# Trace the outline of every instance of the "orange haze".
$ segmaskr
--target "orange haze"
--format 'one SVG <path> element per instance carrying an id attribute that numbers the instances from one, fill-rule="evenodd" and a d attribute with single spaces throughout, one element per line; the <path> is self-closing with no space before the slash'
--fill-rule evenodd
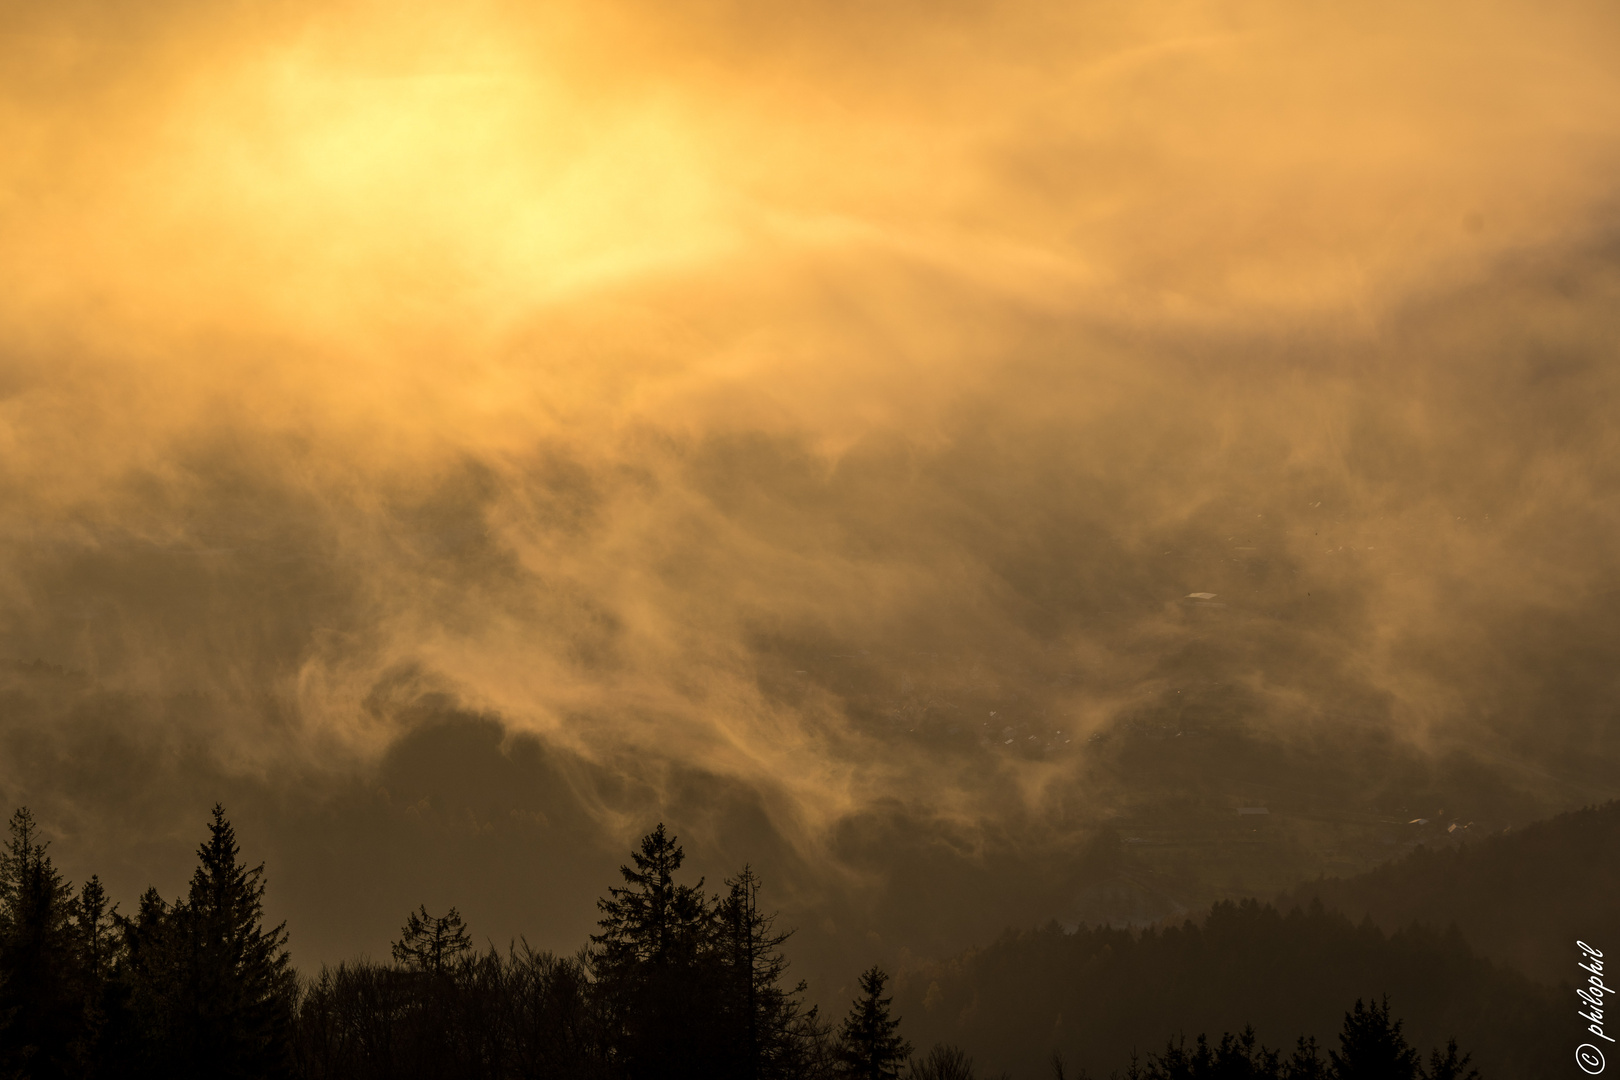
<path id="1" fill-rule="evenodd" d="M 372 767 L 433 701 L 482 715 L 629 786 L 578 781 L 590 819 L 620 841 L 642 829 L 692 771 L 744 792 L 793 851 L 825 857 L 848 824 L 882 806 L 949 833 L 964 851 L 1085 828 L 1106 801 L 1085 740 L 1181 688 L 1225 686 L 1247 722 L 1282 743 L 1328 739 L 1345 716 L 1424 755 L 1464 751 L 1561 804 L 1605 790 L 1592 759 L 1611 760 L 1620 578 L 1620 268 L 1614 179 L 1620 167 L 1620 11 L 1605 3 L 815 3 L 5 3 L 0 16 L 0 655 L 58 665 L 134 701 L 203 694 L 209 708 L 141 707 L 122 734 L 189 749 L 229 775 L 301 784 Z M 82 823 L 97 795 L 26 766 L 20 751 L 0 766 L 0 792 Z M 68 736 L 72 721 L 43 707 L 1 718 L 15 747 Z M 947 723 L 961 750 L 916 740 Z"/>

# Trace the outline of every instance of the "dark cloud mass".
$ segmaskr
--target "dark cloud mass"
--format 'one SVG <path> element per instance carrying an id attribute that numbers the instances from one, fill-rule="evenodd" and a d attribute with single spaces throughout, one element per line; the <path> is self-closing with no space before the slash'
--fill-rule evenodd
<path id="1" fill-rule="evenodd" d="M 304 965 L 383 947 L 408 907 L 458 904 L 479 932 L 574 948 L 629 841 L 662 817 L 713 882 L 752 859 L 836 986 L 863 957 L 951 949 L 1020 921 L 1158 918 L 1201 900 L 1367 865 L 1406 840 L 1394 823 L 1427 813 L 1500 826 L 1615 794 L 1620 633 L 1620 249 L 1612 190 L 1620 133 L 1614 15 L 1599 5 L 1407 8 L 1244 4 L 1143 13 L 1112 5 L 824 6 L 777 18 L 752 5 L 481 7 L 439 15 L 375 8 L 108 6 L 6 7 L 0 189 L 0 563 L 0 797 L 35 808 L 73 877 L 97 870 L 128 900 L 150 880 L 175 893 L 208 803 L 230 804 Z M 1249 804 L 1272 808 L 1263 833 L 1232 819 Z"/>

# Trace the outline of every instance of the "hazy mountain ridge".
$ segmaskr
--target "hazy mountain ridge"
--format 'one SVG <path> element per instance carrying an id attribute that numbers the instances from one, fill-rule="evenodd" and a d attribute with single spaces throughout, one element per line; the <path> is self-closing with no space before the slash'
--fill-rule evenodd
<path id="1" fill-rule="evenodd" d="M 1351 878 L 1330 877 L 1301 885 L 1277 898 L 1282 908 L 1318 900 L 1355 918 L 1367 917 L 1385 930 L 1418 921 L 1440 925 L 1454 924 L 1478 953 L 1546 982 L 1568 982 L 1575 976 L 1576 940 L 1584 940 L 1601 949 L 1620 946 L 1620 911 L 1613 899 L 1620 891 L 1620 801 L 1612 801 L 1444 849 L 1420 847 L 1407 856 Z"/>
<path id="2" fill-rule="evenodd" d="M 1599 947 L 1619 938 L 1615 911 L 1604 905 L 1620 875 L 1620 803 L 1612 802 L 1443 848 L 1424 847 L 1358 876 L 1311 881 L 1281 895 L 1276 903 L 1220 901 L 1192 918 L 1138 930 L 1093 926 L 1009 931 L 992 944 L 940 962 L 915 964 L 898 979 L 895 1004 L 915 1042 L 955 1042 L 988 1067 L 1037 1076 L 1053 1049 L 1096 1076 L 1124 1066 L 1132 1053 L 1158 1052 L 1173 1037 L 1255 1028 L 1268 1045 L 1287 1048 L 1301 1032 L 1331 1047 L 1347 1002 L 1387 993 L 1414 1046 L 1442 1045 L 1454 1035 L 1486 1077 L 1557 1076 L 1579 1030 L 1566 996 L 1577 936 Z"/>
<path id="3" fill-rule="evenodd" d="M 1331 1047 L 1348 1003 L 1387 993 L 1414 1046 L 1442 1045 L 1454 1035 L 1487 1077 L 1552 1077 L 1575 1031 L 1563 995 L 1481 957 L 1456 933 L 1415 926 L 1390 934 L 1321 908 L 1283 913 L 1256 901 L 1217 904 L 1200 924 L 1140 931 L 1085 927 L 1071 934 L 1054 924 L 1039 930 L 1010 932 L 990 946 L 938 964 L 923 965 L 899 977 L 895 1004 L 914 1043 L 955 1042 L 991 1070 L 1007 1068 L 1016 1076 L 1039 1076 L 1053 1050 L 1099 1077 L 1125 1065 L 1132 1053 L 1160 1052 L 1171 1037 L 1236 1031 L 1251 1023 L 1265 1044 L 1286 1049 L 1301 1032 Z"/>

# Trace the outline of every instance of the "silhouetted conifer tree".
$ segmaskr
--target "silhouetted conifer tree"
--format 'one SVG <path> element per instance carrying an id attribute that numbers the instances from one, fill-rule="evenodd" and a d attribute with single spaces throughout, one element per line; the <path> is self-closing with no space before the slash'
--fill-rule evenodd
<path id="1" fill-rule="evenodd" d="M 1187 1051 L 1184 1039 L 1171 1042 L 1163 1055 L 1151 1059 L 1142 1074 L 1145 1080 L 1276 1080 L 1279 1076 L 1279 1053 L 1258 1044 L 1253 1027 L 1247 1027 L 1239 1034 L 1225 1033 L 1218 1044 L 1212 1047 L 1204 1034 L 1197 1037 L 1195 1050 Z"/>
<path id="2" fill-rule="evenodd" d="M 472 949 L 471 939 L 457 910 L 452 906 L 444 917 L 431 917 L 423 904 L 417 912 L 410 913 L 402 931 L 401 940 L 392 944 L 392 954 L 395 961 L 413 970 L 439 973 Z"/>
<path id="3" fill-rule="evenodd" d="M 0 1069 L 40 1080 L 68 1075 L 82 1039 L 83 999 L 79 985 L 71 922 L 72 896 L 68 885 L 54 867 L 30 811 L 21 807 L 10 820 L 10 838 L 0 859 Z"/>
<path id="4" fill-rule="evenodd" d="M 1480 1075 L 1476 1069 L 1470 1068 L 1471 1054 L 1465 1053 L 1459 1057 L 1456 1041 L 1454 1037 L 1449 1040 L 1444 1054 L 1438 1049 L 1432 1051 L 1427 1069 L 1420 1070 L 1420 1075 L 1426 1080 L 1479 1080 Z"/>
<path id="5" fill-rule="evenodd" d="M 123 953 L 116 925 L 116 905 L 110 905 L 99 877 L 93 875 L 70 904 L 70 928 L 73 939 L 81 1014 L 76 1050 L 77 1072 L 86 1077 L 102 1075 L 125 1057 L 128 1032 L 125 987 L 115 976 Z"/>
<path id="6" fill-rule="evenodd" d="M 119 979 L 127 989 L 131 1023 L 127 1050 L 128 1070 L 132 1076 L 164 1077 L 165 1066 L 182 1037 L 178 1027 L 183 1010 L 181 999 L 189 975 L 171 908 L 151 886 L 140 896 L 135 917 L 116 917 L 123 939 L 123 960 Z"/>
<path id="7" fill-rule="evenodd" d="M 127 952 L 127 977 L 147 1074 L 171 1077 L 203 1077 L 231 1080 L 279 1076 L 287 1071 L 290 1029 L 297 982 L 291 969 L 284 924 L 268 929 L 263 926 L 263 864 L 250 868 L 239 862 L 240 849 L 222 807 L 214 806 L 209 839 L 198 848 L 199 862 L 186 899 L 170 908 L 153 889 L 143 895 L 136 919 L 122 921 Z"/>
<path id="8" fill-rule="evenodd" d="M 214 805 L 209 839 L 197 850 L 200 864 L 193 876 L 183 916 L 192 980 L 189 1006 L 193 1009 L 195 1062 L 215 1079 L 279 1075 L 286 1067 L 286 1044 L 296 987 L 286 946 L 288 938 L 284 923 L 268 929 L 263 926 L 264 863 L 249 869 L 239 861 L 240 849 L 221 805 Z"/>
<path id="9" fill-rule="evenodd" d="M 1321 1058 L 1315 1038 L 1301 1036 L 1297 1039 L 1295 1051 L 1282 1066 L 1280 1072 L 1281 1080 L 1329 1080 L 1328 1063 Z"/>
<path id="10" fill-rule="evenodd" d="M 644 1077 L 711 1077 L 735 1067 L 727 1058 L 724 1031 L 713 1022 L 723 1005 L 723 974 L 714 962 L 715 910 L 701 891 L 702 880 L 695 886 L 676 884 L 674 878 L 685 857 L 680 847 L 660 823 L 632 855 L 635 868 L 620 866 L 626 886 L 609 888 L 609 897 L 598 901 L 602 932 L 591 936 L 590 964 L 612 1019 L 619 1062 L 632 1080 Z"/>
<path id="11" fill-rule="evenodd" d="M 709 942 L 712 926 L 711 912 L 701 890 L 702 879 L 695 886 L 677 885 L 673 878 L 684 860 L 683 851 L 661 822 L 632 855 L 636 868 L 619 867 L 627 887 L 609 887 L 610 898 L 598 900 L 602 933 L 590 936 L 597 948 L 593 961 L 599 975 L 641 970 L 642 966 L 691 966 Z"/>
<path id="12" fill-rule="evenodd" d="M 1351 1012 L 1347 1012 L 1340 1036 L 1340 1051 L 1330 1051 L 1335 1080 L 1413 1080 L 1419 1072 L 1419 1053 L 1408 1045 L 1401 1030 L 1403 1021 L 1391 1018 L 1387 995 L 1380 1001 L 1365 1005 L 1359 998 Z"/>
<path id="13" fill-rule="evenodd" d="M 889 977 L 875 965 L 860 976 L 861 997 L 854 1001 L 850 1012 L 843 1022 L 838 1035 L 838 1057 L 845 1076 L 855 1080 L 895 1080 L 900 1074 L 900 1069 L 912 1052 L 912 1046 L 898 1035 L 899 1018 L 890 1018 L 891 999 L 881 995 Z"/>
<path id="14" fill-rule="evenodd" d="M 105 890 L 97 876 L 93 875 L 89 881 L 85 882 L 71 910 L 71 919 L 76 947 L 83 972 L 91 980 L 97 983 L 104 981 L 109 975 L 118 955 L 118 939 L 116 933 L 116 904 L 109 905 Z"/>
<path id="15" fill-rule="evenodd" d="M 817 1031 L 815 1009 L 801 1013 L 800 998 L 807 986 L 802 981 L 789 990 L 780 985 L 789 963 L 781 948 L 793 933 L 774 930 L 776 915 L 759 908 L 760 879 L 746 864 L 740 875 L 728 881 L 729 893 L 720 902 L 717 914 L 717 958 L 725 970 L 726 1015 L 735 1045 L 736 1075 L 751 1080 L 770 1080 L 801 1074 Z"/>

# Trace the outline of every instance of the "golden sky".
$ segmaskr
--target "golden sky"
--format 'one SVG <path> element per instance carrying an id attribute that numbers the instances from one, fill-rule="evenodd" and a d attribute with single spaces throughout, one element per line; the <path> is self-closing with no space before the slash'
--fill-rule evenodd
<path id="1" fill-rule="evenodd" d="M 128 695 L 205 694 L 213 708 L 138 721 L 243 775 L 314 776 L 375 763 L 429 699 L 480 712 L 639 785 L 636 797 L 580 794 L 612 834 L 634 835 L 685 769 L 747 788 L 791 847 L 824 852 L 843 823 L 881 803 L 958 831 L 970 848 L 1005 820 L 1050 822 L 1092 804 L 1083 739 L 1182 686 L 1240 687 L 1247 718 L 1286 741 L 1346 712 L 1426 753 L 1460 747 L 1521 773 L 1528 739 L 1557 801 L 1595 791 L 1573 761 L 1612 753 L 1619 477 L 1615 183 L 1620 159 L 1620 11 L 1600 2 L 856 3 L 244 3 L 3 3 L 0 12 L 0 655 L 46 660 Z M 905 742 L 948 704 L 983 745 L 958 755 Z M 1014 757 L 988 718 L 1000 700 L 1053 752 Z M 14 773 L 0 778 L 11 798 L 84 802 L 71 783 Z M 68 721 L 10 713 L 11 738 L 42 738 Z"/>

